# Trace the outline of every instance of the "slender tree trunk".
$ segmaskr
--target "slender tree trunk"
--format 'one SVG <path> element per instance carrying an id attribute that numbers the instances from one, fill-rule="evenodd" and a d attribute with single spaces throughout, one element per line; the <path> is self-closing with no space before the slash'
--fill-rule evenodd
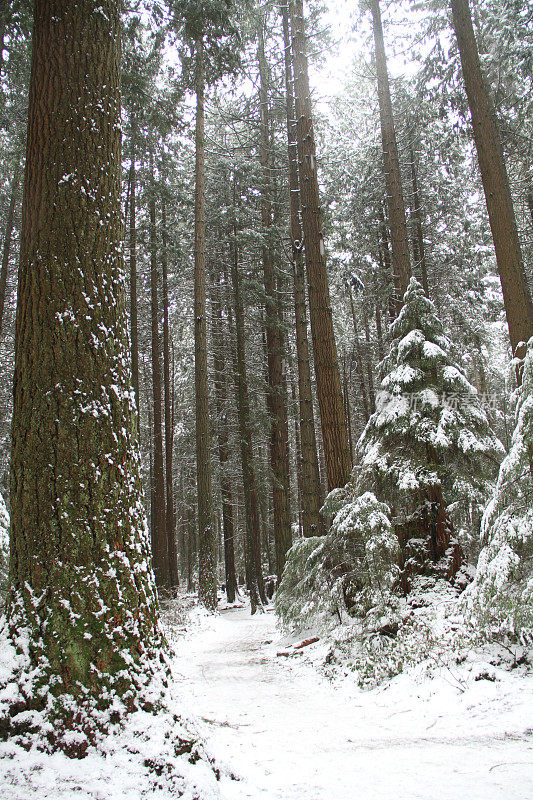
<path id="1" fill-rule="evenodd" d="M 218 439 L 218 450 L 220 466 L 220 483 L 222 502 L 224 553 L 226 588 L 227 599 L 230 604 L 235 602 L 237 587 L 235 564 L 234 535 L 234 524 L 231 481 L 228 473 L 229 451 L 229 433 L 226 408 L 227 402 L 226 368 L 225 357 L 226 344 L 224 338 L 221 303 L 220 298 L 216 298 L 213 304 L 213 335 L 214 361 L 214 374 Z"/>
<path id="2" fill-rule="evenodd" d="M 194 582 L 193 578 L 195 557 L 197 553 L 197 528 L 193 504 L 188 504 L 187 513 L 187 591 L 191 594 L 194 590 Z"/>
<path id="3" fill-rule="evenodd" d="M 382 361 L 384 357 L 384 348 L 382 324 L 382 316 L 380 299 L 378 293 L 378 289 L 376 277 L 377 276 L 373 275 L 373 289 L 375 297 L 375 318 L 378 347 L 378 355 L 379 361 Z"/>
<path id="4" fill-rule="evenodd" d="M 280 6 L 284 33 L 285 69 L 290 204 L 290 233 L 291 237 L 298 378 L 299 417 L 301 457 L 299 465 L 301 475 L 302 521 L 304 536 L 308 537 L 324 534 L 324 528 L 320 513 L 321 502 L 320 479 L 312 390 L 307 320 L 305 293 L 305 279 L 303 233 L 300 221 L 300 201 L 294 92 L 289 25 L 288 5 L 285 3 Z"/>
<path id="5" fill-rule="evenodd" d="M 468 0 L 450 0 L 454 27 L 457 38 L 467 96 L 472 117 L 473 132 L 479 163 L 502 288 L 506 314 L 512 348 L 515 355 L 522 356 L 525 352 L 524 348 L 519 350 L 520 342 L 526 343 L 533 334 L 533 305 L 525 277 L 524 267 L 505 163 L 494 109 L 483 79 Z M 521 375 L 517 375 L 520 383 Z"/>
<path id="6" fill-rule="evenodd" d="M 290 18 L 292 30 L 292 48 L 294 72 L 296 131 L 297 135 L 300 197 L 306 259 L 309 306 L 318 398 L 329 490 L 343 486 L 349 481 L 351 466 L 339 368 L 333 325 L 326 261 L 326 254 L 323 240 L 311 98 L 309 84 L 306 35 L 302 0 L 290 0 Z"/>
<path id="7" fill-rule="evenodd" d="M 195 248 L 194 293 L 196 434 L 197 483 L 198 501 L 199 549 L 199 599 L 207 609 L 215 609 L 217 605 L 216 540 L 213 522 L 213 511 L 208 376 L 207 333 L 205 210 L 205 162 L 204 95 L 205 86 L 203 42 L 200 38 L 197 42 L 196 67 L 196 131 Z"/>
<path id="8" fill-rule="evenodd" d="M 362 404 L 363 404 L 363 412 L 365 424 L 369 421 L 370 415 L 368 396 L 365 383 L 364 372 L 363 357 L 361 345 L 359 338 L 358 325 L 351 289 L 349 289 L 349 293 L 350 307 L 352 316 L 354 335 L 354 341 L 356 360 L 356 369 L 359 381 Z"/>
<path id="9" fill-rule="evenodd" d="M 147 374 L 146 365 L 143 360 L 143 378 L 146 400 L 148 423 L 149 461 L 149 474 L 148 495 L 150 499 L 149 508 L 149 524 L 152 558 L 156 548 L 154 540 L 155 526 L 155 511 L 156 503 L 155 494 L 154 471 L 153 465 L 154 459 L 153 425 L 152 412 L 152 403 L 150 397 L 151 393 L 150 388 L 150 383 Z"/>
<path id="10" fill-rule="evenodd" d="M 6 21 L 4 17 L 4 12 L 0 10 L 0 75 L 1 80 L 4 70 L 4 65 L 3 52 L 4 48 L 5 36 Z M 1 86 L 0 85 L 0 97 L 3 93 Z"/>
<path id="11" fill-rule="evenodd" d="M 297 497 L 298 519 L 299 536 L 304 536 L 303 519 L 303 495 L 302 474 L 301 463 L 302 463 L 300 430 L 299 419 L 299 415 L 297 411 L 297 400 L 295 383 L 291 375 L 291 399 L 293 411 L 294 440 L 295 444 L 294 450 L 295 454 L 295 467 L 297 483 Z"/>
<path id="12" fill-rule="evenodd" d="M 158 587 L 169 588 L 169 570 L 168 547 L 166 535 L 165 489 L 163 453 L 162 416 L 162 400 L 158 289 L 155 181 L 153 152 L 150 151 L 151 194 L 149 200 L 150 232 L 150 255 L 151 315 L 152 371 L 153 419 L 153 443 L 154 447 L 153 470 L 154 501 L 152 518 L 153 522 L 152 538 L 154 549 L 153 555 L 155 576 Z"/>
<path id="13" fill-rule="evenodd" d="M 414 241 L 415 245 L 414 252 L 414 259 L 418 268 L 419 268 L 423 286 L 426 296 L 430 298 L 423 229 L 422 214 L 419 191 L 414 148 L 411 140 L 409 146 L 411 180 L 412 187 L 413 205 L 412 210 L 415 223 L 415 234 Z"/>
<path id="14" fill-rule="evenodd" d="M 131 348 L 132 383 L 135 394 L 135 400 L 138 411 L 140 407 L 139 384 L 139 359 L 138 336 L 138 318 L 136 240 L 137 231 L 136 226 L 136 172 L 135 159 L 136 155 L 135 144 L 135 137 L 132 135 L 131 146 L 130 192 L 129 233 L 129 256 L 130 278 L 130 326 Z"/>
<path id="15" fill-rule="evenodd" d="M 405 292 L 411 276 L 411 268 L 406 218 L 392 105 L 381 17 L 379 0 L 370 0 L 373 23 L 381 130 L 385 179 L 392 252 L 392 263 L 395 280 L 395 287 L 400 291 L 396 299 L 396 314 L 401 309 Z"/>
<path id="16" fill-rule="evenodd" d="M 2 261 L 0 273 L 0 341 L 2 336 L 5 303 L 9 262 L 14 224 L 14 218 L 20 179 L 20 163 L 17 158 L 10 189 L 10 200 L 8 209 L 2 253 Z"/>
<path id="17" fill-rule="evenodd" d="M 289 500 L 290 490 L 288 441 L 287 432 L 287 402 L 285 381 L 283 371 L 283 338 L 279 316 L 279 298 L 276 291 L 276 278 L 273 257 L 272 232 L 272 204 L 269 103 L 268 84 L 268 71 L 265 57 L 263 31 L 261 22 L 259 33 L 258 57 L 260 74 L 260 159 L 263 176 L 261 210 L 264 241 L 262 254 L 265 294 L 265 320 L 268 378 L 267 406 L 270 417 L 270 463 L 272 482 L 273 525 L 276 559 L 276 574 L 280 580 L 285 565 L 286 555 L 292 543 Z"/>
<path id="18" fill-rule="evenodd" d="M 135 406 L 132 402 L 122 241 L 120 107 L 120 9 L 117 0 L 79 0 L 75 3 L 36 0 L 34 7 L 33 47 L 16 323 L 11 478 L 11 531 L 9 629 L 18 652 L 19 690 L 12 713 L 0 721 L 2 733 L 15 733 L 18 720 L 35 743 L 35 725 L 52 746 L 82 757 L 110 709 L 117 715 L 121 696 L 126 712 L 136 708 L 162 646 L 157 626 L 157 603 L 151 577 L 146 522 L 143 506 Z"/>
<path id="19" fill-rule="evenodd" d="M 350 451 L 352 459 L 354 454 L 353 445 L 351 409 L 350 405 L 349 388 L 349 378 L 346 366 L 346 354 L 344 354 L 343 359 L 343 397 L 348 428 L 348 432 Z"/>
<path id="20" fill-rule="evenodd" d="M 178 571 L 176 538 L 174 514 L 173 471 L 173 432 L 171 402 L 172 387 L 170 373 L 170 338 L 169 313 L 167 243 L 167 227 L 166 200 L 164 194 L 161 199 L 162 221 L 162 249 L 163 305 L 163 362 L 164 384 L 165 432 L 165 494 L 166 510 L 165 523 L 169 562 L 169 576 L 170 588 L 178 587 Z"/>
<path id="21" fill-rule="evenodd" d="M 231 275 L 234 301 L 235 319 L 236 349 L 234 366 L 241 447 L 241 453 L 246 525 L 246 556 L 247 578 L 252 614 L 262 609 L 262 603 L 266 601 L 261 563 L 260 523 L 256 482 L 253 461 L 253 451 L 250 408 L 245 353 L 244 313 L 239 273 L 239 257 L 237 224 L 235 220 L 233 235 L 233 256 L 231 268 Z"/>
<path id="22" fill-rule="evenodd" d="M 373 366 L 371 353 L 372 349 L 370 337 L 370 329 L 368 317 L 365 305 L 363 302 L 362 314 L 365 333 L 365 357 L 366 369 L 369 392 L 370 408 L 370 412 L 374 413 L 376 409 L 374 383 Z"/>

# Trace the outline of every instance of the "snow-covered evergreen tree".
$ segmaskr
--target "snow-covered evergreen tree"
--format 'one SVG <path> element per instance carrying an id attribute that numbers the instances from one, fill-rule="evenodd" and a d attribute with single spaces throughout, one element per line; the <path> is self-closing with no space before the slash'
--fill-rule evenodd
<path id="1" fill-rule="evenodd" d="M 503 447 L 490 430 L 488 418 L 480 404 L 476 389 L 471 385 L 454 359 L 452 343 L 445 335 L 432 302 L 426 297 L 420 284 L 413 277 L 405 294 L 403 308 L 391 328 L 392 340 L 389 353 L 382 364 L 383 377 L 376 410 L 357 444 L 362 459 L 359 471 L 354 475 L 356 494 L 371 489 L 382 500 L 391 504 L 403 555 L 402 559 L 406 575 L 439 564 L 438 573 L 451 578 L 460 566 L 459 548 L 451 533 L 452 512 L 454 522 L 475 517 L 475 510 L 484 506 Z"/>
<path id="2" fill-rule="evenodd" d="M 488 627 L 496 628 L 503 632 L 517 635 L 529 641 L 533 636 L 533 338 L 529 341 L 523 369 L 523 382 L 518 392 L 517 421 L 510 452 L 501 465 L 496 489 L 483 517 L 482 528 L 482 539 L 484 546 L 479 558 L 475 579 L 464 599 L 477 620 Z"/>
<path id="3" fill-rule="evenodd" d="M 341 621 L 346 609 L 354 616 L 363 617 L 371 608 L 384 607 L 398 582 L 398 541 L 390 520 L 388 507 L 369 492 L 351 500 L 346 490 L 337 489 L 330 493 L 326 513 L 336 512 L 329 533 L 324 537 L 312 537 L 298 540 L 288 553 L 286 566 L 275 599 L 276 611 L 285 627 L 301 631 L 314 626 L 326 628 Z"/>

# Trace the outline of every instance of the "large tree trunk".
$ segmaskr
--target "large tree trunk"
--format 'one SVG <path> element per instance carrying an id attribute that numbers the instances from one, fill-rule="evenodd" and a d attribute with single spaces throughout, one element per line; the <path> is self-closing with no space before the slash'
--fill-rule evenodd
<path id="1" fill-rule="evenodd" d="M 280 300 L 276 288 L 276 278 L 273 257 L 272 230 L 272 218 L 271 155 L 268 82 L 268 73 L 264 49 L 263 29 L 260 25 L 258 56 L 260 74 L 260 159 L 263 176 L 261 210 L 264 241 L 262 254 L 265 294 L 265 319 L 268 379 L 267 407 L 270 415 L 270 464 L 272 477 L 273 526 L 276 558 L 276 574 L 280 580 L 285 565 L 286 555 L 292 542 L 290 515 L 290 491 L 287 404 L 287 393 L 283 371 L 283 338 L 279 310 Z"/>
<path id="2" fill-rule="evenodd" d="M 164 384 L 165 432 L 165 491 L 166 511 L 165 524 L 169 563 L 169 580 L 171 588 L 176 588 L 178 584 L 178 569 L 176 536 L 174 518 L 173 465 L 173 431 L 171 401 L 172 387 L 170 372 L 170 337 L 169 314 L 168 277 L 166 200 L 163 190 L 163 195 L 161 199 L 162 221 L 162 256 L 163 298 L 163 362 Z"/>
<path id="3" fill-rule="evenodd" d="M 73 755 L 82 755 L 110 706 L 118 713 L 117 694 L 127 710 L 135 708 L 162 642 L 157 627 L 157 603 L 151 575 L 149 547 L 140 476 L 136 408 L 132 398 L 122 243 L 119 65 L 120 59 L 120 9 L 117 0 L 36 0 L 35 7 L 16 328 L 11 480 L 11 535 L 9 629 L 17 643 L 22 632 L 25 644 L 18 657 L 18 693 L 12 713 L 32 708 L 30 728 L 47 717 L 42 730 L 52 743 Z M 0 726 L 8 734 L 16 725 L 16 719 L 9 713 Z M 73 725 L 81 733 L 72 738 Z"/>
<path id="4" fill-rule="evenodd" d="M 213 509 L 212 488 L 208 375 L 207 333 L 206 268 L 205 205 L 205 164 L 204 97 L 205 86 L 203 42 L 200 38 L 197 42 L 196 65 L 196 134 L 195 205 L 195 245 L 194 300 L 195 364 L 196 432 L 197 486 L 199 540 L 199 599 L 206 608 L 215 609 L 217 605 L 216 538 L 213 522 Z"/>
<path id="5" fill-rule="evenodd" d="M 513 354 L 520 356 L 525 355 L 525 349 L 519 350 L 520 341 L 526 343 L 533 334 L 533 305 L 525 277 L 523 262 L 516 222 L 495 112 L 483 79 L 468 0 L 451 0 L 454 27 L 458 43 L 465 85 L 472 118 L 474 139 L 476 147 L 503 294 L 505 308 Z"/>
<path id="6" fill-rule="evenodd" d="M 340 377 L 332 317 L 324 240 L 323 240 L 311 98 L 309 83 L 303 0 L 290 0 L 290 18 L 292 30 L 292 49 L 294 69 L 296 132 L 297 136 L 300 197 L 306 259 L 309 306 L 318 400 L 320 412 L 323 442 L 329 490 L 344 486 L 350 478 L 351 464 Z"/>
<path id="7" fill-rule="evenodd" d="M 153 560 L 157 585 L 161 588 L 169 588 L 169 569 L 168 548 L 166 534 L 165 489 L 163 451 L 161 366 L 160 351 L 157 252 L 157 234 L 154 165 L 153 152 L 150 151 L 151 192 L 149 201 L 150 263 L 152 374 L 153 420 L 153 462 L 152 525 Z"/>
<path id="8" fill-rule="evenodd" d="M 289 25 L 288 5 L 283 2 L 280 7 L 284 34 L 286 103 L 289 170 L 290 229 L 293 276 L 298 383 L 300 444 L 300 464 L 302 512 L 302 524 L 304 536 L 309 537 L 325 533 L 320 513 L 321 501 L 320 481 L 312 390 L 305 292 L 305 276 L 303 238 L 303 233 L 300 221 L 300 201 L 294 94 L 294 86 Z"/>
<path id="9" fill-rule="evenodd" d="M 379 0 L 369 0 L 373 21 L 380 116 L 384 169 L 392 254 L 392 265 L 397 292 L 396 301 L 396 314 L 401 309 L 405 292 L 411 276 L 411 267 L 405 210 L 393 113 L 381 17 Z"/>
<path id="10" fill-rule="evenodd" d="M 7 214 L 5 232 L 2 253 L 2 261 L 0 273 L 0 340 L 2 335 L 6 293 L 8 272 L 14 221 L 15 210 L 19 188 L 20 174 L 20 163 L 17 159 L 10 188 L 10 200 Z"/>

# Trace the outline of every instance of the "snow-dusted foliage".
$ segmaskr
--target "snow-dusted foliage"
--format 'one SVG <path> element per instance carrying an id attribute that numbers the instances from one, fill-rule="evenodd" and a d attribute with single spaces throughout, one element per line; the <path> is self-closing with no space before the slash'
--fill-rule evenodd
<path id="1" fill-rule="evenodd" d="M 517 412 L 517 423 L 513 436 L 511 450 L 501 465 L 497 485 L 493 497 L 487 507 L 482 521 L 482 539 L 484 546 L 480 555 L 474 582 L 465 595 L 465 602 L 479 622 L 493 628 L 528 639 L 533 638 L 533 337 L 529 342 L 523 368 L 523 381 L 518 393 Z"/>
<path id="2" fill-rule="evenodd" d="M 8 585 L 9 559 L 9 535 L 10 519 L 4 499 L 0 494 L 0 610 L 3 606 L 5 601 Z"/>
<path id="3" fill-rule="evenodd" d="M 304 630 L 310 627 L 329 628 L 341 620 L 346 611 L 353 615 L 362 615 L 375 606 L 385 606 L 398 579 L 398 543 L 390 522 L 388 506 L 378 502 L 370 492 L 343 504 L 334 519 L 328 536 L 300 540 L 290 549 L 282 580 L 276 594 L 275 607 L 284 627 L 293 630 Z M 338 490 L 333 498 L 329 497 L 328 508 L 335 504 Z"/>
<path id="4" fill-rule="evenodd" d="M 453 522 L 464 526 L 480 517 L 503 447 L 490 430 L 488 418 L 481 406 L 476 389 L 469 383 L 461 368 L 454 360 L 452 343 L 445 335 L 432 302 L 426 297 L 420 284 L 413 277 L 404 298 L 404 306 L 391 328 L 392 340 L 389 352 L 382 365 L 383 378 L 377 400 L 377 407 L 358 443 L 362 463 L 355 477 L 357 490 L 361 492 L 370 489 L 391 504 L 394 515 L 405 519 L 428 501 L 428 492 L 440 491 L 449 515 L 453 509 Z"/>

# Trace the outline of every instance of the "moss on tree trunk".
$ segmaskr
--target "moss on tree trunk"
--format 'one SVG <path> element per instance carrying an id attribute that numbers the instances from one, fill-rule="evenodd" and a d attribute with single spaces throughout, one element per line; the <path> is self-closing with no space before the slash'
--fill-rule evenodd
<path id="1" fill-rule="evenodd" d="M 121 153 L 119 76 L 120 34 L 119 2 L 111 0 L 81 0 L 74 4 L 61 0 L 36 0 L 17 311 L 11 479 L 11 589 L 8 614 L 10 636 L 25 657 L 21 664 L 26 673 L 14 711 L 45 706 L 48 691 L 56 698 L 48 710 L 62 721 L 48 735 L 62 746 L 62 729 L 74 725 L 94 730 L 96 710 L 109 706 L 117 692 L 128 710 L 136 706 L 140 686 L 151 676 L 154 652 L 161 643 L 140 477 L 135 398 L 132 389 L 127 325 L 120 199 Z M 17 727 L 17 717 L 13 715 L 7 729 Z"/>

